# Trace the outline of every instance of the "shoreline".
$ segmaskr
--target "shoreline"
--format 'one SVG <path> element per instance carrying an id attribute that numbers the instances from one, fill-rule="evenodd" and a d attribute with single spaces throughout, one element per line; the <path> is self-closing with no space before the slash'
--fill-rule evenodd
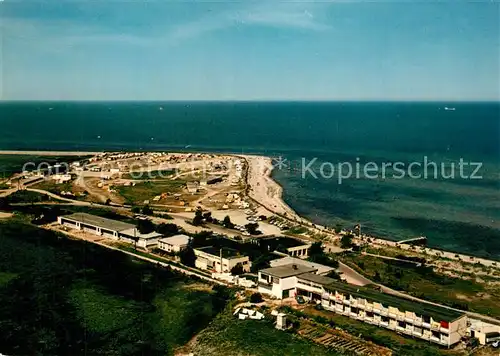
<path id="1" fill-rule="evenodd" d="M 324 226 L 316 224 L 312 221 L 297 214 L 283 199 L 283 187 L 272 178 L 272 173 L 273 167 L 271 158 L 266 156 L 250 155 L 238 155 L 247 161 L 249 173 L 247 176 L 248 196 L 264 207 L 268 210 L 289 220 L 307 225 L 309 229 L 314 229 L 319 233 L 328 234 L 332 239 L 332 235 L 336 235 L 336 239 L 341 236 Z M 461 261 L 471 263 L 480 263 L 486 266 L 493 267 L 500 266 L 500 258 L 497 260 L 437 248 L 424 246 L 413 249 L 414 245 L 406 244 L 401 244 L 396 240 L 391 240 L 363 234 L 361 238 L 361 242 L 366 242 L 370 239 L 369 245 L 383 247 L 399 247 L 402 251 L 406 250 L 416 252 L 417 248 L 421 249 L 420 253 L 436 257 L 446 258 L 457 261 Z M 251 170 L 255 173 L 253 175 L 249 174 Z M 356 235 L 355 240 L 360 240 Z M 260 177 L 256 173 L 261 173 Z"/>
<path id="2" fill-rule="evenodd" d="M 271 157 L 260 155 L 244 155 L 236 153 L 228 153 L 224 154 L 244 159 L 247 165 L 246 182 L 246 195 L 268 211 L 297 224 L 303 224 L 321 234 L 326 234 L 332 239 L 341 237 L 331 229 L 315 223 L 300 215 L 283 200 L 283 187 L 276 181 L 272 177 L 273 166 Z M 437 248 L 425 247 L 425 253 L 432 256 L 439 256 L 455 260 L 480 263 L 487 266 L 495 266 L 500 260 L 491 260 L 487 258 Z M 15 155 L 64 156 L 84 156 L 101 154 L 104 152 L 84 151 L 33 151 L 11 150 L 0 150 L 0 155 Z M 399 247 L 403 250 L 408 250 L 412 251 L 413 245 L 405 244 L 399 244 L 397 240 L 392 240 L 374 236 L 362 235 L 363 242 L 370 239 L 370 244 L 377 246 Z M 208 154 L 220 155 L 224 153 L 212 152 L 204 152 Z M 167 151 L 157 151 L 160 152 L 171 152 Z"/>
<path id="3" fill-rule="evenodd" d="M 256 155 L 237 155 L 245 160 L 247 164 L 247 174 L 246 178 L 247 194 L 249 197 L 268 210 L 274 213 L 285 217 L 289 219 L 302 221 L 303 219 L 283 200 L 283 187 L 272 178 L 273 165 L 271 157 Z"/>

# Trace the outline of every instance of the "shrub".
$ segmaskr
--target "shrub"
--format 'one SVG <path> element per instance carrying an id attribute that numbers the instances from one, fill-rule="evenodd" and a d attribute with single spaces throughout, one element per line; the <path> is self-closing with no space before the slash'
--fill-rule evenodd
<path id="1" fill-rule="evenodd" d="M 243 266 L 241 263 L 237 263 L 232 269 L 231 267 L 231 271 L 230 271 L 232 275 L 240 275 L 244 273 Z"/>
<path id="2" fill-rule="evenodd" d="M 253 303 L 259 303 L 263 301 L 262 295 L 259 293 L 253 293 L 250 297 L 250 302 Z"/>

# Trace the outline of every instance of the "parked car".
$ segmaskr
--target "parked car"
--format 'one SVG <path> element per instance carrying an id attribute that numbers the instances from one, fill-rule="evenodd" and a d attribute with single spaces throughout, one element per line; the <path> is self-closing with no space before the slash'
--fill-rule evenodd
<path id="1" fill-rule="evenodd" d="M 296 295 L 296 300 L 298 304 L 305 304 L 306 302 L 303 296 L 299 295 L 297 297 Z"/>

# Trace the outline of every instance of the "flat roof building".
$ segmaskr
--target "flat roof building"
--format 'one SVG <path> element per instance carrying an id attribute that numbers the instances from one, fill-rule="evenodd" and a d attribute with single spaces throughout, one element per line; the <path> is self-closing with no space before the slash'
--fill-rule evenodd
<path id="1" fill-rule="evenodd" d="M 238 251 L 227 247 L 220 248 L 216 248 L 212 246 L 194 248 L 194 252 L 196 256 L 195 267 L 205 270 L 221 273 L 227 273 L 238 264 L 240 264 L 245 272 L 249 272 L 250 270 L 251 263 L 248 256 L 241 255 Z"/>
<path id="2" fill-rule="evenodd" d="M 166 238 L 162 238 L 158 240 L 158 248 L 165 251 L 170 252 L 178 252 L 187 247 L 189 243 L 191 238 L 189 236 L 182 234 L 178 234 L 180 235 L 176 235 Z"/>
<path id="3" fill-rule="evenodd" d="M 268 294 L 280 299 L 291 297 L 295 295 L 295 292 L 297 281 L 296 277 L 302 274 L 307 273 L 316 272 L 317 269 L 298 264 L 291 264 L 289 265 L 285 265 L 273 267 L 261 270 L 258 274 L 258 289 L 260 293 Z"/>
<path id="4" fill-rule="evenodd" d="M 467 331 L 467 318 L 464 313 L 428 303 L 415 301 L 380 292 L 369 288 L 354 286 L 317 274 L 318 269 L 294 264 L 289 264 L 270 268 L 259 271 L 258 285 L 259 292 L 272 295 L 280 299 L 288 297 L 303 296 L 304 298 L 322 305 L 324 309 L 353 318 L 357 320 L 382 327 L 414 337 L 430 341 L 448 347 L 460 341 Z"/>
<path id="5" fill-rule="evenodd" d="M 118 240 L 122 240 L 133 244 L 137 238 L 137 246 L 145 248 L 149 248 L 156 245 L 159 238 L 163 235 L 153 232 L 146 234 L 141 234 L 138 230 L 135 225 L 120 221 L 106 218 L 86 213 L 74 213 L 76 214 L 59 216 L 58 221 L 61 225 L 93 234 Z"/>
<path id="6" fill-rule="evenodd" d="M 469 332 L 469 336 L 477 338 L 481 345 L 485 345 L 500 341 L 500 326 L 479 320 L 470 320 Z"/>
<path id="7" fill-rule="evenodd" d="M 302 259 L 308 258 L 309 251 L 311 244 L 294 238 L 286 237 L 279 236 L 279 237 L 274 236 L 270 237 L 258 239 L 258 243 L 262 246 L 263 245 L 267 245 L 270 250 L 275 250 L 286 254 L 292 257 L 296 257 Z"/>
<path id="8" fill-rule="evenodd" d="M 297 264 L 316 269 L 316 274 L 324 275 L 335 269 L 335 268 L 317 263 L 308 261 L 303 259 L 302 259 L 289 256 L 281 258 L 270 261 L 270 267 L 274 267 L 292 264 Z"/>

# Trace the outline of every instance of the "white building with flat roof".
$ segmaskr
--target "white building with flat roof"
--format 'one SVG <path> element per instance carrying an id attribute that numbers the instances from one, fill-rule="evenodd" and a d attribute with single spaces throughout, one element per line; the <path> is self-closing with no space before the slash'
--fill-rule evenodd
<path id="1" fill-rule="evenodd" d="M 193 249 L 196 256 L 195 267 L 204 270 L 208 270 L 214 272 L 225 273 L 230 272 L 232 268 L 239 264 L 242 266 L 244 272 L 250 272 L 251 263 L 248 256 L 241 255 L 238 251 L 228 248 L 216 248 L 212 246 L 208 246 Z"/>
<path id="2" fill-rule="evenodd" d="M 135 225 L 128 223 L 85 213 L 74 213 L 76 214 L 59 216 L 58 219 L 59 224 L 74 229 L 117 240 L 133 243 L 137 242 L 137 246 L 144 248 L 150 248 L 157 245 L 158 241 L 163 235 L 153 232 L 146 234 L 141 234 L 138 230 Z"/>
<path id="3" fill-rule="evenodd" d="M 271 295 L 279 299 L 281 299 L 295 296 L 295 292 L 297 281 L 297 276 L 306 273 L 313 273 L 317 271 L 317 269 L 299 264 L 291 264 L 285 265 L 277 266 L 261 270 L 258 274 L 258 289 L 260 293 Z"/>
<path id="4" fill-rule="evenodd" d="M 270 261 L 270 267 L 276 267 L 285 265 L 296 264 L 311 268 L 316 269 L 316 274 L 321 275 L 325 275 L 331 271 L 335 270 L 335 268 L 317 263 L 308 261 L 303 259 L 302 259 L 289 256 L 273 260 Z"/>
<path id="5" fill-rule="evenodd" d="M 164 251 L 172 253 L 178 252 L 187 247 L 189 244 L 191 238 L 189 236 L 182 234 L 178 234 L 180 235 L 175 235 L 171 237 L 166 238 L 162 238 L 158 240 L 158 248 Z"/>
<path id="6" fill-rule="evenodd" d="M 489 323 L 479 320 L 471 319 L 469 329 L 469 335 L 478 339 L 481 345 L 485 345 L 500 341 L 500 326 Z"/>

